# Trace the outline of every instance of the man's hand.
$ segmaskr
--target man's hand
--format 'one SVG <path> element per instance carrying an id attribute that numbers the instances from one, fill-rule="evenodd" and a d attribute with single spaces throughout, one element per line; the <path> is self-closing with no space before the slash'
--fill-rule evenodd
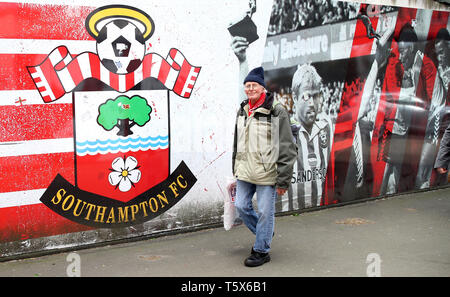
<path id="1" fill-rule="evenodd" d="M 234 36 L 231 43 L 231 48 L 232 48 L 239 61 L 241 63 L 246 60 L 246 51 L 249 45 L 245 37 L 238 36 Z"/>
<path id="2" fill-rule="evenodd" d="M 279 196 L 281 196 L 285 194 L 287 190 L 287 189 L 280 188 L 276 188 L 276 191 Z"/>
<path id="3" fill-rule="evenodd" d="M 447 173 L 448 170 L 445 168 L 443 168 L 439 167 L 441 168 L 437 168 L 437 170 L 439 174 L 443 174 Z"/>

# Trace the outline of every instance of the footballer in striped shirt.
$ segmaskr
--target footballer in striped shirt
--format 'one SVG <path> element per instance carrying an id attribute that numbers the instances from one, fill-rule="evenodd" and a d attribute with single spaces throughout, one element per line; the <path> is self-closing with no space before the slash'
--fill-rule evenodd
<path id="1" fill-rule="evenodd" d="M 292 81 L 292 89 L 295 108 L 295 121 L 299 123 L 299 128 L 296 140 L 298 147 L 298 154 L 291 183 L 292 187 L 289 197 L 289 208 L 302 209 L 306 207 L 313 207 L 320 206 L 322 197 L 322 193 L 325 182 L 331 139 L 331 120 L 328 115 L 321 112 L 323 101 L 321 90 L 322 80 L 320 76 L 312 65 L 308 64 L 299 66 L 294 75 Z"/>

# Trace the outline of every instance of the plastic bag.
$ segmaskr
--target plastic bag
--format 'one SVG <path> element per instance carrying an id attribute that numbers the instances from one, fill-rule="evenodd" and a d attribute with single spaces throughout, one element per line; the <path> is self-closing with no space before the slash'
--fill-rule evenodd
<path id="1" fill-rule="evenodd" d="M 227 194 L 225 195 L 224 202 L 224 214 L 223 218 L 224 222 L 224 227 L 227 231 L 231 229 L 233 225 L 236 218 L 236 211 L 234 203 L 235 202 L 236 192 L 236 179 L 234 178 L 227 178 L 227 186 L 226 184 Z"/>

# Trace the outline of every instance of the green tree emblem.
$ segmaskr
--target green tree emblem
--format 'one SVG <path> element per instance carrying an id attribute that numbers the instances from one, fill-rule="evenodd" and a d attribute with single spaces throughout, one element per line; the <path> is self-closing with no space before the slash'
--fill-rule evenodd
<path id="1" fill-rule="evenodd" d="M 98 124 L 102 126 L 105 130 L 109 131 L 116 127 L 120 128 L 117 134 L 125 137 L 134 133 L 129 129 L 137 124 L 139 126 L 143 126 L 150 121 L 150 113 L 152 112 L 152 108 L 147 104 L 147 100 L 137 95 L 130 98 L 124 95 L 122 95 L 114 99 L 109 99 L 104 103 L 99 106 L 99 115 L 97 119 Z"/>

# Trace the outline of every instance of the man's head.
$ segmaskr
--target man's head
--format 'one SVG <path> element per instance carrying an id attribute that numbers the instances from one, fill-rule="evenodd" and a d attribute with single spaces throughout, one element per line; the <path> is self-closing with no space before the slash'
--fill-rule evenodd
<path id="1" fill-rule="evenodd" d="M 256 102 L 265 91 L 264 72 L 263 68 L 262 67 L 258 67 L 252 70 L 251 70 L 247 76 L 244 80 L 244 89 L 247 96 L 250 101 L 255 102 Z"/>
<path id="2" fill-rule="evenodd" d="M 412 66 L 415 58 L 416 50 L 416 45 L 418 41 L 417 35 L 413 27 L 408 23 L 403 26 L 400 32 L 397 40 L 398 44 L 399 55 L 399 59 L 405 69 L 410 69 Z"/>
<path id="3" fill-rule="evenodd" d="M 311 127 L 315 120 L 320 108 L 321 100 L 321 96 L 320 89 L 322 84 L 320 75 L 319 75 L 314 67 L 308 64 L 306 64 L 298 67 L 292 79 L 292 88 L 293 98 L 296 105 L 296 117 L 302 124 L 308 127 Z"/>
<path id="4" fill-rule="evenodd" d="M 443 28 L 438 31 L 435 44 L 436 57 L 439 65 L 443 66 L 447 66 L 449 64 L 450 54 L 449 48 L 450 42 L 450 35 L 447 29 Z"/>

